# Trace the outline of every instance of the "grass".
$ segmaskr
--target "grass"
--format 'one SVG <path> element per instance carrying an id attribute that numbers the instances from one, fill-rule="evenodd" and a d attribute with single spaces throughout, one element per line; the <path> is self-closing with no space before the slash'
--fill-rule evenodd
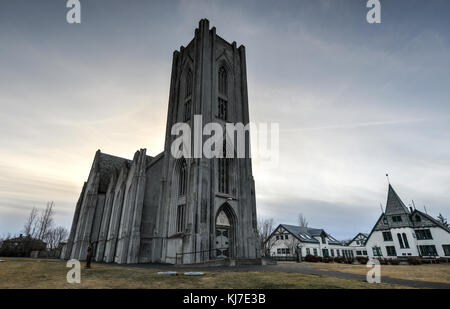
<path id="1" fill-rule="evenodd" d="M 0 288 L 48 288 L 53 289 L 76 288 L 141 288 L 164 289 L 184 288 L 189 289 L 205 288 L 212 289 L 220 288 L 231 289 L 263 289 L 267 288 L 284 289 L 335 288 L 333 289 L 346 288 L 356 289 L 363 288 L 402 288 L 401 286 L 385 284 L 370 284 L 363 281 L 343 279 L 331 277 L 270 271 L 250 272 L 236 272 L 224 270 L 207 272 L 202 276 L 179 276 L 157 275 L 158 267 L 144 268 L 93 263 L 91 269 L 81 269 L 81 284 L 67 284 L 66 277 L 68 269 L 64 261 L 24 258 L 1 258 L 7 262 L 0 262 Z M 179 268 L 172 269 L 181 273 L 185 270 Z"/>
<path id="2" fill-rule="evenodd" d="M 385 276 L 393 278 L 434 282 L 450 283 L 450 264 L 427 264 L 425 265 L 381 265 L 381 277 Z M 365 265 L 361 265 L 329 263 L 307 263 L 312 266 L 324 270 L 330 270 L 365 275 L 369 269 Z"/>

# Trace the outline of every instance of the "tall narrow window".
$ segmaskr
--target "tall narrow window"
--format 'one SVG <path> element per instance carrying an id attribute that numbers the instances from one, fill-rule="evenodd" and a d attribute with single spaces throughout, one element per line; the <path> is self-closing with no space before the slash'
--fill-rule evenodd
<path id="1" fill-rule="evenodd" d="M 223 148 L 223 157 L 219 159 L 219 164 L 218 162 L 219 168 L 219 180 L 218 178 L 219 186 L 219 192 L 225 193 L 229 194 L 229 159 L 226 158 L 226 141 L 224 141 Z"/>
<path id="2" fill-rule="evenodd" d="M 182 196 L 186 194 L 187 178 L 187 167 L 186 160 L 183 158 L 182 158 L 180 163 L 179 170 L 179 195 Z"/>
<path id="3" fill-rule="evenodd" d="M 397 234 L 397 235 L 400 246 L 400 248 L 405 248 L 405 246 L 403 242 L 402 237 L 400 233 Z"/>
<path id="4" fill-rule="evenodd" d="M 189 70 L 186 77 L 186 84 L 184 108 L 184 121 L 188 121 L 190 119 L 191 115 L 192 96 L 193 80 L 192 76 L 192 72 L 193 71 Z"/>
<path id="5" fill-rule="evenodd" d="M 184 204 L 182 205 L 178 205 L 177 210 L 177 233 L 181 233 L 184 232 L 185 228 L 185 206 Z"/>
<path id="6" fill-rule="evenodd" d="M 224 67 L 223 66 L 219 68 L 218 79 L 218 90 L 219 94 L 218 99 L 218 118 L 225 120 L 227 120 L 228 116 L 228 96 L 227 73 Z"/>
<path id="7" fill-rule="evenodd" d="M 405 248 L 409 248 L 409 245 L 406 234 L 404 233 L 401 235 L 403 236 L 403 240 Z"/>

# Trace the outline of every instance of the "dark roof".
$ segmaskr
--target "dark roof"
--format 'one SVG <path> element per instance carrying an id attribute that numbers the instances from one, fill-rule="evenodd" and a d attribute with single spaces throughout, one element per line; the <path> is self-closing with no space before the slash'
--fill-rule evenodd
<path id="1" fill-rule="evenodd" d="M 329 243 L 334 244 L 342 244 L 322 229 L 313 228 L 296 226 L 292 225 L 283 224 L 279 224 L 290 233 L 292 234 L 301 241 L 303 242 L 318 243 L 319 241 L 313 237 L 319 237 L 317 236 L 325 235 L 330 239 Z"/>
<path id="2" fill-rule="evenodd" d="M 450 233 L 450 228 L 444 225 L 443 223 L 429 215 L 425 213 L 418 210 L 414 210 L 412 214 L 414 214 L 418 213 L 434 223 L 435 224 Z"/>
<path id="3" fill-rule="evenodd" d="M 395 191 L 391 185 L 390 183 L 389 185 L 388 194 L 385 212 L 386 214 L 387 215 L 400 214 L 404 213 L 409 214 L 408 208 L 405 205 Z"/>
<path id="4" fill-rule="evenodd" d="M 361 233 L 361 232 L 357 234 L 352 240 L 348 242 L 348 244 L 352 243 L 358 236 L 362 235 L 365 239 L 364 240 L 364 244 L 363 242 L 364 246 L 367 241 L 369 235 L 366 233 Z"/>

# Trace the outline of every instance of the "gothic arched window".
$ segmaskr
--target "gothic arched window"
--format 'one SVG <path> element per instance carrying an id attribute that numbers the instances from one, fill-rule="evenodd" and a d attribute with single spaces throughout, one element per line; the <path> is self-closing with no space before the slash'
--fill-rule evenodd
<path id="1" fill-rule="evenodd" d="M 229 193 L 229 159 L 226 158 L 226 143 L 224 140 L 223 151 L 223 157 L 219 158 L 218 167 L 219 171 L 218 176 L 219 177 L 218 182 L 219 192 L 224 193 Z"/>
<path id="2" fill-rule="evenodd" d="M 187 164 L 185 159 L 183 158 L 182 157 L 179 167 L 179 188 L 178 192 L 180 196 L 182 196 L 186 194 L 187 180 Z"/>
<path id="3" fill-rule="evenodd" d="M 192 72 L 193 71 L 189 70 L 186 76 L 185 96 L 184 109 L 184 121 L 188 121 L 190 119 L 191 115 L 192 96 L 193 80 L 192 76 Z"/>
<path id="4" fill-rule="evenodd" d="M 218 118 L 220 118 L 224 120 L 227 120 L 228 114 L 228 87 L 227 83 L 228 83 L 226 70 L 224 66 L 219 67 L 218 78 L 218 90 L 219 94 L 218 99 Z"/>

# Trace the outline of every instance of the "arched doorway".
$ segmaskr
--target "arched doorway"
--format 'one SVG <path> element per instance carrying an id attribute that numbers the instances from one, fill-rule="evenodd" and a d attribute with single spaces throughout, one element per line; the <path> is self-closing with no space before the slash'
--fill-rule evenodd
<path id="1" fill-rule="evenodd" d="M 228 258 L 233 256 L 234 233 L 234 229 L 235 223 L 233 212 L 231 208 L 228 204 L 224 204 L 218 211 L 215 224 L 216 226 L 216 230 L 215 234 L 216 238 L 215 242 L 216 254 L 216 258 Z"/>

